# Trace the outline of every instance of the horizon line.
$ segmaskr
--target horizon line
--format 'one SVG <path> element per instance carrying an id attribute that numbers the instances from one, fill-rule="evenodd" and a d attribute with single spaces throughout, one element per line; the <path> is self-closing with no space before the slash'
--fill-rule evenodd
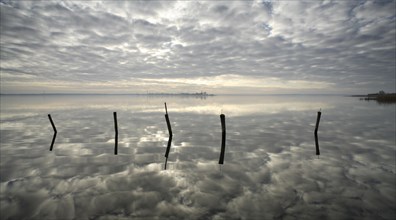
<path id="1" fill-rule="evenodd" d="M 233 94 L 219 93 L 221 94 L 207 93 L 206 95 L 202 95 L 199 93 L 145 93 L 0 93 L 0 95 L 55 95 L 125 95 L 138 96 L 136 95 L 143 96 L 197 96 L 250 96 L 283 95 L 332 95 L 336 96 L 355 95 L 368 95 L 366 94 L 354 94 L 332 93 L 247 93 L 249 94 L 243 93 L 231 93 Z"/>

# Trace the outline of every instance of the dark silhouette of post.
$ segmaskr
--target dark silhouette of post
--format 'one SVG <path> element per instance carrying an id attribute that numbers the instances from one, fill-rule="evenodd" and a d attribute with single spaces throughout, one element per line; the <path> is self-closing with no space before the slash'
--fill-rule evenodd
<path id="1" fill-rule="evenodd" d="M 166 156 L 164 166 L 164 170 L 168 169 L 167 168 L 167 162 L 168 158 Z"/>
<path id="2" fill-rule="evenodd" d="M 319 145 L 318 136 L 317 131 L 318 133 L 319 124 L 321 116 L 321 111 L 318 111 L 317 113 L 317 117 L 315 129 L 314 133 L 315 139 L 316 151 L 316 155 L 320 155 Z"/>
<path id="3" fill-rule="evenodd" d="M 114 119 L 115 133 L 115 143 L 114 154 L 117 155 L 118 149 L 118 132 L 117 117 L 117 113 L 115 112 L 113 112 Z"/>
<path id="4" fill-rule="evenodd" d="M 222 136 L 221 151 L 219 160 L 219 164 L 224 164 L 225 145 L 226 137 L 226 132 L 225 119 L 225 115 L 223 114 L 221 114 L 220 117 L 222 129 Z"/>
<path id="5" fill-rule="evenodd" d="M 169 136 L 167 147 L 165 155 L 166 158 L 168 158 L 169 153 L 171 145 L 172 140 L 172 136 Z"/>
<path id="6" fill-rule="evenodd" d="M 168 113 L 167 108 L 166 102 L 164 103 L 165 105 L 165 113 L 166 111 L 165 117 L 167 125 L 169 136 L 167 147 L 165 155 L 166 161 L 165 159 L 165 164 L 164 168 L 166 171 L 167 163 L 168 158 L 171 145 L 173 135 L 170 122 Z"/>
<path id="7" fill-rule="evenodd" d="M 166 102 L 165 103 L 165 110 L 166 112 L 165 117 L 166 121 L 169 134 L 169 136 L 172 136 L 173 135 L 170 122 L 168 114 Z"/>
<path id="8" fill-rule="evenodd" d="M 54 131 L 54 133 L 50 148 L 50 151 L 52 151 L 53 147 L 57 134 L 57 130 L 52 119 L 50 114 L 48 114 L 49 119 Z"/>
<path id="9" fill-rule="evenodd" d="M 317 154 L 319 158 L 320 153 L 319 149 L 319 145 L 318 136 L 316 132 L 315 134 L 315 138 L 316 152 L 316 156 Z"/>
<path id="10" fill-rule="evenodd" d="M 172 136 L 169 136 L 168 143 L 165 155 L 165 163 L 164 170 L 168 169 L 167 168 L 167 164 L 168 158 L 169 153 L 172 140 Z"/>

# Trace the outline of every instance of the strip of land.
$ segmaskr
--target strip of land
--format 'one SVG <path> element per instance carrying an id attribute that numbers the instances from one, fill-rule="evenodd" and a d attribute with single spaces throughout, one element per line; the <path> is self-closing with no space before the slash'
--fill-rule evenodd
<path id="1" fill-rule="evenodd" d="M 352 97 L 360 97 L 361 100 L 365 100 L 367 101 L 374 100 L 378 102 L 387 103 L 391 103 L 396 102 L 396 93 L 390 93 L 378 92 L 380 93 L 376 93 L 364 95 L 352 95 Z"/>

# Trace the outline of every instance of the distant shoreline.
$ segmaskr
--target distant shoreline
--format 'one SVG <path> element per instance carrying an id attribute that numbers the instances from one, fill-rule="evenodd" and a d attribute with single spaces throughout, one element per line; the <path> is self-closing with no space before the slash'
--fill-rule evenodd
<path id="1" fill-rule="evenodd" d="M 210 94 L 190 93 L 148 93 L 150 94 L 140 93 L 127 94 L 119 93 L 112 94 L 106 93 L 31 93 L 33 94 L 23 93 L 19 94 L 13 93 L 14 94 L 9 93 L 7 94 L 0 94 L 1 95 L 8 95 L 12 96 L 25 95 L 39 96 L 46 95 L 50 96 L 61 95 L 66 95 L 64 96 L 73 95 L 77 95 L 75 96 L 84 95 L 88 95 L 107 96 L 117 95 L 128 96 L 215 96 L 215 94 Z"/>
<path id="2" fill-rule="evenodd" d="M 200 92 L 202 93 L 155 93 L 139 94 L 140 95 L 157 96 L 216 96 L 213 94 L 209 94 L 205 92 Z"/>
<path id="3" fill-rule="evenodd" d="M 380 103 L 396 103 L 396 93 L 373 93 L 375 94 L 359 95 L 353 95 L 350 97 L 360 97 L 360 100 L 371 101 L 369 100 L 374 100 Z"/>
<path id="4" fill-rule="evenodd" d="M 75 96 L 82 95 L 96 95 L 100 96 L 101 95 L 105 96 L 106 95 L 110 96 L 114 95 L 131 96 L 183 96 L 201 96 L 200 94 L 190 93 L 135 93 L 113 93 L 115 94 L 107 93 L 5 93 L 1 94 L 0 92 L 0 96 L 3 95 L 7 96 L 8 95 L 12 96 L 15 95 L 30 95 L 34 96 L 49 95 L 77 95 Z M 221 93 L 223 94 L 207 94 L 202 96 L 334 96 L 355 97 L 364 97 L 367 95 L 362 95 L 340 94 L 275 94 L 277 93 L 271 94 L 227 94 Z"/>

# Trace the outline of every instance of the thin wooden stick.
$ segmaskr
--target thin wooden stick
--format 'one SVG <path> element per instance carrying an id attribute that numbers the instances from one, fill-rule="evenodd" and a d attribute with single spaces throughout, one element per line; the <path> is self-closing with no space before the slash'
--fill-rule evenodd
<path id="1" fill-rule="evenodd" d="M 167 164 L 167 162 L 171 146 L 172 139 L 173 135 L 171 126 L 168 113 L 167 108 L 166 101 L 165 104 L 165 110 L 166 112 L 165 117 L 167 125 L 169 136 L 167 147 L 165 155 L 166 158 L 165 163 L 164 169 L 166 170 Z"/>
<path id="2" fill-rule="evenodd" d="M 168 169 L 167 168 L 167 165 L 168 157 L 165 158 L 164 170 Z"/>
<path id="3" fill-rule="evenodd" d="M 54 131 L 54 133 L 50 148 L 50 151 L 52 151 L 53 147 L 57 134 L 57 130 L 52 119 L 50 114 L 48 114 L 49 119 Z"/>
<path id="4" fill-rule="evenodd" d="M 172 136 L 169 136 L 167 147 L 165 155 L 166 158 L 168 158 L 171 145 L 172 140 Z"/>
<path id="5" fill-rule="evenodd" d="M 221 151 L 219 160 L 219 164 L 224 164 L 225 145 L 226 137 L 226 132 L 225 119 L 225 115 L 223 114 L 220 115 L 222 130 L 222 136 Z"/>
<path id="6" fill-rule="evenodd" d="M 165 117 L 166 121 L 169 134 L 169 136 L 173 136 L 172 130 L 168 114 L 166 114 Z"/>
<path id="7" fill-rule="evenodd" d="M 319 124 L 321 116 L 321 112 L 320 110 L 317 114 L 317 118 L 316 123 L 314 134 L 315 138 L 316 151 L 316 155 L 320 155 L 319 145 L 318 136 L 317 131 L 318 133 Z"/>
<path id="8" fill-rule="evenodd" d="M 115 133 L 115 143 L 114 154 L 117 155 L 118 151 L 118 132 L 117 117 L 117 113 L 115 112 L 113 112 L 114 119 Z"/>

